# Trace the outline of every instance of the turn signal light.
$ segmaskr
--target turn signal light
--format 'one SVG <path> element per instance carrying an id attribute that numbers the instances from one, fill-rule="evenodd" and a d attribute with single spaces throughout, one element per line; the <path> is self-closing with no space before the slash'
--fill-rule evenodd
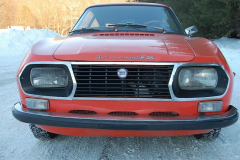
<path id="1" fill-rule="evenodd" d="M 221 111 L 222 109 L 223 102 L 221 101 L 208 101 L 206 102 L 199 102 L 198 107 L 198 112 L 214 112 Z"/>
<path id="2" fill-rule="evenodd" d="M 48 100 L 40 99 L 26 98 L 26 102 L 27 108 L 32 109 L 44 110 L 48 110 L 50 109 L 49 102 Z"/>

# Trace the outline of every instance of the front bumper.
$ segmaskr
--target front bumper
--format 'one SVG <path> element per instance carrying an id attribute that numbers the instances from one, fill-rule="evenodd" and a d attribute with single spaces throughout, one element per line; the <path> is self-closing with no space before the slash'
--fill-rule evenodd
<path id="1" fill-rule="evenodd" d="M 220 114 L 210 115 L 199 115 L 187 116 L 165 117 L 135 116 L 127 117 L 123 117 L 107 115 L 81 115 L 69 113 L 63 113 L 42 111 L 30 110 L 22 106 L 21 103 L 16 103 L 13 108 L 12 113 L 15 118 L 22 122 L 48 126 L 79 128 L 103 129 L 118 130 L 156 130 L 160 131 L 175 130 L 204 130 L 208 129 L 221 128 L 229 126 L 235 123 L 238 119 L 238 113 L 236 108 L 230 105 L 230 109 L 226 112 Z"/>

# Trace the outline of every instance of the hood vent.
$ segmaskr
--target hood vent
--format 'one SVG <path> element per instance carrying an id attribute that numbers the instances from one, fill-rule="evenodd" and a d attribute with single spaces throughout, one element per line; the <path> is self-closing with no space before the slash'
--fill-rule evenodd
<path id="1" fill-rule="evenodd" d="M 158 36 L 156 34 L 150 33 L 136 33 L 122 32 L 116 32 L 112 33 L 103 33 L 95 34 L 95 36 L 151 36 L 149 37 L 154 36 Z"/>

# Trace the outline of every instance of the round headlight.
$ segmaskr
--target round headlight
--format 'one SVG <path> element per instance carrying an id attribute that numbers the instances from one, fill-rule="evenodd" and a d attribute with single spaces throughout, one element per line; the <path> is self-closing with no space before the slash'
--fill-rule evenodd
<path id="1" fill-rule="evenodd" d="M 213 68 L 194 67 L 192 68 L 185 68 L 181 69 L 179 75 L 178 79 L 179 85 L 181 89 L 191 90 L 210 89 L 214 89 L 217 85 L 218 79 L 218 75 L 215 69 Z"/>
<path id="2" fill-rule="evenodd" d="M 66 70 L 62 68 L 49 68 L 45 67 L 47 68 L 34 68 L 31 70 L 30 77 L 31 83 L 34 87 L 39 88 L 50 88 L 59 87 L 63 87 L 67 86 L 68 80 L 68 76 Z"/>

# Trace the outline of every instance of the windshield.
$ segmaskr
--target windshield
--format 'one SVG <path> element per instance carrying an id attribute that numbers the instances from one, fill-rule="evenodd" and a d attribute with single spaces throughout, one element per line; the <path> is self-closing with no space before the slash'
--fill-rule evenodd
<path id="1" fill-rule="evenodd" d="M 116 31 L 117 27 L 117 31 L 132 31 L 155 32 L 160 32 L 164 31 L 158 29 L 161 28 L 167 33 L 185 34 L 183 29 L 174 14 L 169 8 L 160 6 L 128 5 L 118 5 L 114 6 L 101 6 L 91 7 L 86 10 L 80 19 L 72 30 L 72 31 L 76 30 L 80 30 L 84 28 L 84 31 L 90 32 L 95 30 L 92 29 L 96 29 L 99 31 Z M 139 27 L 139 25 L 143 25 L 147 27 Z"/>

